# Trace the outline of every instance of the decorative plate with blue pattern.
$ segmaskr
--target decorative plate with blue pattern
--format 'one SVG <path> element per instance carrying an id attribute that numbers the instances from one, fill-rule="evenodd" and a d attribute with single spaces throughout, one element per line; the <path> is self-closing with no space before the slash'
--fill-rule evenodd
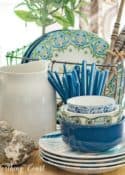
<path id="1" fill-rule="evenodd" d="M 39 60 L 37 59 L 49 60 L 66 61 L 73 62 L 80 62 L 84 59 L 85 61 L 86 59 L 88 63 L 92 63 L 95 62 L 99 64 L 102 64 L 107 51 L 109 47 L 108 43 L 101 38 L 99 38 L 96 34 L 84 31 L 78 30 L 57 30 L 59 31 L 54 31 L 46 34 L 42 36 L 36 40 L 31 44 L 27 50 L 24 55 L 25 58 L 23 58 L 22 63 L 30 62 L 29 61 L 33 60 Z"/>

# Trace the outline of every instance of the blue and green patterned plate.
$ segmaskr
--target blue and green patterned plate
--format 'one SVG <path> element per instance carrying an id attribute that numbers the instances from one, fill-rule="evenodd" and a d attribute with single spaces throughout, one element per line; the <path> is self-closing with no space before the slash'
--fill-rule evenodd
<path id="1" fill-rule="evenodd" d="M 108 43 L 101 38 L 97 35 L 93 33 L 88 32 L 79 30 L 58 30 L 45 34 L 47 35 L 42 36 L 36 40 L 31 44 L 27 50 L 24 55 L 25 58 L 23 58 L 22 63 L 29 62 L 31 58 L 32 59 L 34 60 L 38 59 L 49 60 L 65 61 L 74 62 L 80 62 L 84 59 L 85 61 L 86 59 L 88 63 L 92 63 L 95 62 L 99 64 L 102 64 L 107 51 L 109 47 Z"/>

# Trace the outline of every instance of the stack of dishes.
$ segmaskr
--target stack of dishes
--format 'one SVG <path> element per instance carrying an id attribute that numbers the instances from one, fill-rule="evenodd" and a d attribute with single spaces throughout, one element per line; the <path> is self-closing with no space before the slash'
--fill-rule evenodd
<path id="1" fill-rule="evenodd" d="M 61 116 L 60 120 L 61 131 L 51 133 L 42 137 L 39 142 L 40 148 L 40 155 L 44 162 L 68 171 L 76 173 L 85 173 L 92 174 L 106 172 L 111 171 L 115 169 L 124 165 L 125 163 L 125 142 L 123 136 L 124 118 L 120 109 L 118 105 L 116 105 L 115 100 L 111 98 L 103 96 L 80 96 L 78 97 L 74 97 L 68 100 L 66 105 L 61 108 Z"/>
<path id="2" fill-rule="evenodd" d="M 76 122 L 80 124 L 89 125 L 97 125 L 101 124 L 104 125 L 108 124 L 112 124 L 116 123 L 121 120 L 122 114 L 120 109 L 118 105 L 116 105 L 115 100 L 111 98 L 104 96 L 80 96 L 78 97 L 71 98 L 67 101 L 67 105 L 62 106 L 61 111 L 61 116 L 67 120 Z"/>
<path id="3" fill-rule="evenodd" d="M 112 149 L 109 150 L 101 153 L 86 153 L 77 151 L 73 151 L 62 139 L 62 135 L 61 132 L 54 132 L 52 133 L 44 136 L 40 138 L 39 142 L 40 148 L 40 156 L 42 160 L 48 164 L 52 165 L 67 171 L 77 173 L 81 173 L 94 174 L 107 172 L 112 171 L 125 165 L 125 139 L 123 138 L 120 144 Z"/>
<path id="4" fill-rule="evenodd" d="M 87 152 L 94 152 L 107 151 L 107 150 L 112 148 L 121 142 L 123 131 L 123 117 L 120 111 L 119 106 L 117 106 L 114 99 L 109 97 L 101 96 L 78 96 L 80 97 L 75 97 L 71 98 L 67 101 L 67 105 L 62 108 L 61 113 L 61 130 L 63 137 L 64 142 L 70 145 L 71 148 L 75 150 Z"/>

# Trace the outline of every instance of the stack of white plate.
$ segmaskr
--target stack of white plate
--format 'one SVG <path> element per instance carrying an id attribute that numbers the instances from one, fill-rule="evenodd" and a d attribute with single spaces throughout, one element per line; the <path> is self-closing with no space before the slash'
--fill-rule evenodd
<path id="1" fill-rule="evenodd" d="M 99 153 L 83 153 L 71 150 L 71 148 L 63 142 L 62 137 L 62 135 L 60 131 L 56 132 L 53 132 L 44 136 L 40 138 L 39 142 L 40 150 L 40 156 L 43 161 L 49 164 L 57 167 L 70 172 L 79 173 L 95 174 L 100 173 L 108 172 L 116 169 L 125 165 L 125 141 L 124 137 L 123 140 L 120 145 L 117 146 L 112 149 L 105 152 Z"/>

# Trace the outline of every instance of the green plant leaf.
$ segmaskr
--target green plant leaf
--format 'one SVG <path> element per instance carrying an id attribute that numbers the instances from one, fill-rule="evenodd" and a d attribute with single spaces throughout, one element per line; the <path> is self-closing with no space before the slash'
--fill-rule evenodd
<path id="1" fill-rule="evenodd" d="M 67 6 L 65 6 L 64 9 L 66 17 L 69 22 L 71 26 L 74 26 L 74 14 L 72 10 Z"/>
<path id="2" fill-rule="evenodd" d="M 73 9 L 75 8 L 76 0 L 70 0 L 72 10 Z"/>
<path id="3" fill-rule="evenodd" d="M 34 17 L 30 11 L 18 10 L 16 10 L 14 11 L 17 16 L 23 20 L 27 22 L 31 22 L 35 21 L 36 18 Z"/>
<path id="4" fill-rule="evenodd" d="M 15 9 L 21 6 L 26 6 L 26 3 L 23 2 L 18 4 L 13 8 Z"/>
<path id="5" fill-rule="evenodd" d="M 60 8 L 62 8 L 63 4 L 63 0 L 48 0 L 51 2 L 48 4 L 51 4 L 51 7 Z"/>
<path id="6" fill-rule="evenodd" d="M 52 24 L 56 22 L 58 23 L 65 28 L 67 28 L 71 26 L 74 26 L 75 20 L 75 13 L 79 13 L 79 15 L 83 17 L 84 20 L 87 24 L 87 19 L 86 15 L 79 12 L 79 9 L 80 5 L 83 6 L 87 4 L 86 1 L 87 0 L 22 0 L 22 2 L 17 4 L 18 5 L 14 8 L 15 12 L 16 15 L 23 20 L 27 22 L 34 22 L 38 25 L 42 27 L 44 26 L 45 27 Z"/>
<path id="7" fill-rule="evenodd" d="M 47 20 L 44 20 L 40 18 L 36 20 L 35 19 L 36 24 L 40 26 L 47 26 L 55 23 L 56 22 L 52 19 L 48 18 L 45 19 Z"/>
<path id="8" fill-rule="evenodd" d="M 53 0 L 54 3 L 58 3 L 57 4 L 62 2 L 62 0 Z"/>
<path id="9" fill-rule="evenodd" d="M 62 16 L 58 16 L 54 15 L 53 17 L 55 18 L 56 22 L 57 22 L 65 28 L 68 28 L 70 25 L 69 21 L 64 17 Z"/>
<path id="10" fill-rule="evenodd" d="M 55 21 L 53 19 L 47 18 L 45 24 L 47 26 L 55 23 Z"/>
<path id="11" fill-rule="evenodd" d="M 80 11 L 74 11 L 81 16 L 85 22 L 87 25 L 88 23 L 87 15 Z"/>
<path id="12" fill-rule="evenodd" d="M 63 0 L 64 5 L 66 5 L 69 1 L 70 0 Z"/>

